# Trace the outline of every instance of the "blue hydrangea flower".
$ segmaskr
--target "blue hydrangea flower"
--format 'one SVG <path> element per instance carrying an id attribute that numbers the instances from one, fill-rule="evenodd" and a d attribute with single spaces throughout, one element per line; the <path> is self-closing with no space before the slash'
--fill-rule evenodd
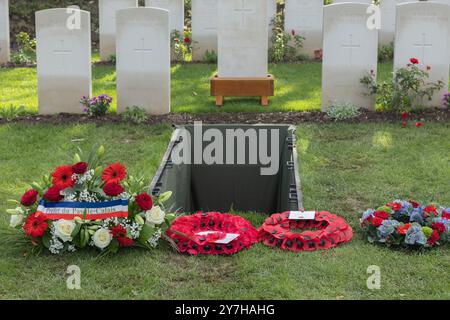
<path id="1" fill-rule="evenodd" d="M 406 234 L 405 241 L 406 244 L 413 245 L 417 244 L 421 245 L 425 245 L 427 243 L 427 239 L 425 235 L 422 230 L 421 226 L 417 224 L 413 224 L 408 230 Z"/>
<path id="2" fill-rule="evenodd" d="M 410 216 L 410 222 L 415 222 L 421 224 L 423 223 L 424 219 L 423 211 L 423 207 L 418 207 L 413 210 Z"/>
<path id="3" fill-rule="evenodd" d="M 377 232 L 378 236 L 380 237 L 379 242 L 385 242 L 388 237 L 396 230 L 396 227 L 398 227 L 400 223 L 396 220 L 384 220 L 380 226 L 378 227 Z"/>

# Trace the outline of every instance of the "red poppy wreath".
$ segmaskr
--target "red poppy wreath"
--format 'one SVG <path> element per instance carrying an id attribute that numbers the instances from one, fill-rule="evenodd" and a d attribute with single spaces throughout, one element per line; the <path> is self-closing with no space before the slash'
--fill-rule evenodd
<path id="1" fill-rule="evenodd" d="M 171 238 L 177 246 L 180 252 L 195 255 L 203 254 L 216 255 L 230 255 L 250 247 L 257 242 L 257 231 L 250 222 L 239 216 L 214 212 L 208 213 L 198 213 L 193 215 L 181 217 L 175 220 L 167 232 L 167 236 Z"/>
<path id="2" fill-rule="evenodd" d="M 297 251 L 313 251 L 319 249 L 328 249 L 336 246 L 341 243 L 350 241 L 353 235 L 352 228 L 348 225 L 344 219 L 328 212 L 324 211 L 315 213 L 315 218 L 307 220 L 292 219 L 291 212 L 286 212 L 279 214 L 275 214 L 266 219 L 264 223 L 259 230 L 258 240 L 269 246 L 275 247 L 279 247 L 284 250 Z M 295 232 L 294 230 L 299 230 L 299 232 Z M 302 232 L 300 230 L 307 230 Z"/>

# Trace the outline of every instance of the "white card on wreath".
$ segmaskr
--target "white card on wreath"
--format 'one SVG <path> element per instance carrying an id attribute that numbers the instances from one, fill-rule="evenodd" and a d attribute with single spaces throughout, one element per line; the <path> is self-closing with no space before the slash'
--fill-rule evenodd
<path id="1" fill-rule="evenodd" d="M 316 212 L 314 211 L 290 211 L 289 219 L 292 220 L 315 220 Z"/>
<path id="2" fill-rule="evenodd" d="M 225 238 L 216 241 L 213 243 L 220 244 L 228 244 L 240 236 L 240 234 L 237 234 L 227 233 Z M 212 233 L 219 233 L 216 231 L 203 231 L 205 232 L 200 232 L 196 235 L 205 236 Z"/>

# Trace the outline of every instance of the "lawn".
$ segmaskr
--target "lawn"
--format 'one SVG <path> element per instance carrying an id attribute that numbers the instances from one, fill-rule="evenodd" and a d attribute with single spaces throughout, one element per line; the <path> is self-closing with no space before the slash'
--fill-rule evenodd
<path id="1" fill-rule="evenodd" d="M 216 66 L 212 64 L 176 64 L 171 67 L 172 81 L 172 112 L 178 113 L 183 112 L 201 113 L 210 112 L 239 112 L 290 111 L 321 110 L 321 63 L 303 63 L 301 64 L 270 64 L 269 71 L 277 78 L 275 97 L 271 98 L 271 105 L 267 108 L 261 107 L 258 103 L 258 99 L 250 98 L 226 98 L 226 105 L 222 108 L 215 108 L 214 103 L 214 98 L 209 96 L 209 78 L 215 74 Z M 0 107 L 12 104 L 17 106 L 24 105 L 28 111 L 36 113 L 38 109 L 36 68 L 18 68 L 10 69 L 0 68 Z M 113 66 L 93 64 L 93 94 L 98 95 L 104 92 L 116 98 L 115 70 Z M 379 65 L 379 77 L 380 81 L 388 78 L 392 69 L 392 63 L 384 63 Z M 113 110 L 117 107 L 114 101 Z"/>
<path id="2" fill-rule="evenodd" d="M 425 127 L 417 128 L 413 126 L 406 128 L 391 124 L 359 124 L 302 125 L 298 127 L 298 149 L 305 206 L 309 209 L 325 209 L 345 217 L 354 229 L 355 234 L 352 242 L 328 251 L 289 253 L 259 245 L 231 257 L 191 257 L 174 253 L 165 243 L 156 251 L 126 250 L 113 257 L 98 259 L 94 250 L 61 256 L 46 254 L 37 257 L 24 254 L 27 247 L 0 243 L 0 299 L 11 299 L 264 299 L 450 299 L 450 257 L 447 246 L 421 253 L 398 251 L 366 244 L 357 226 L 360 213 L 366 208 L 380 205 L 394 198 L 414 198 L 420 201 L 435 201 L 449 205 L 450 124 L 427 123 Z M 0 213 L 6 210 L 6 199 L 19 197 L 29 183 L 67 159 L 77 146 L 88 148 L 101 142 L 108 150 L 108 161 L 123 161 L 133 174 L 143 174 L 150 180 L 156 169 L 171 135 L 171 128 L 167 125 L 150 126 L 71 124 L 60 126 L 9 124 L 0 126 Z M 272 71 L 278 75 L 282 91 L 272 106 L 278 110 L 316 108 L 321 81 L 311 75 L 299 77 L 306 70 L 319 74 L 320 64 L 288 66 L 271 66 Z M 175 98 L 175 112 L 213 110 L 205 100 L 207 85 L 181 80 L 202 75 L 204 80 L 213 72 L 213 67 L 202 65 L 174 67 L 174 91 L 188 95 Z M 35 101 L 34 80 L 26 79 L 35 73 L 33 69 L 2 69 L 1 96 L 13 94 L 12 101 L 21 101 L 31 107 Z M 66 289 L 66 269 L 70 264 L 81 267 L 82 289 L 73 291 Z M 113 92 L 113 72 L 106 67 L 96 70 L 96 93 L 107 88 Z M 367 268 L 370 264 L 381 267 L 381 290 L 372 291 L 366 288 Z M 0 233 L 4 234 L 8 228 L 8 216 L 4 213 L 0 218 Z M 265 217 L 243 214 L 258 227 Z M 310 97 L 302 85 L 281 86 L 294 81 L 307 83 Z M 237 106 L 229 104 L 227 110 L 238 110 Z M 199 91 L 197 98 L 186 93 Z M 99 88 L 101 79 L 105 87 Z M 17 87 L 21 81 L 25 88 Z"/>

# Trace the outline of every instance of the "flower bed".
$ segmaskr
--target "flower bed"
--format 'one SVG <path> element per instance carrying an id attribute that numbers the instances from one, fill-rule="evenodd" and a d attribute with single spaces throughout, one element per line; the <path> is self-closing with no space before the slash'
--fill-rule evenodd
<path id="1" fill-rule="evenodd" d="M 433 205 L 423 205 L 413 201 L 396 200 L 388 204 L 377 209 L 370 209 L 364 212 L 361 219 L 361 226 L 364 232 L 365 238 L 372 243 L 378 243 L 390 246 L 417 248 L 428 248 L 437 246 L 449 242 L 450 238 L 450 208 L 445 209 L 444 207 Z"/>
<path id="2" fill-rule="evenodd" d="M 149 249 L 156 247 L 159 240 L 165 232 L 175 216 L 164 212 L 162 204 L 172 196 L 170 192 L 154 198 L 145 192 L 143 179 L 127 176 L 126 167 L 118 162 L 104 168 L 101 162 L 104 155 L 104 148 L 100 147 L 96 152 L 92 152 L 82 159 L 82 155 L 76 154 L 72 165 L 63 165 L 56 168 L 51 175 L 44 176 L 42 182 L 30 184 L 32 188 L 25 192 L 20 201 L 10 200 L 17 208 L 8 210 L 11 215 L 10 226 L 22 231 L 30 240 L 35 250 L 47 249 L 54 254 L 59 254 L 89 247 L 94 247 L 105 253 L 116 253 L 120 248 L 137 246 Z"/>

